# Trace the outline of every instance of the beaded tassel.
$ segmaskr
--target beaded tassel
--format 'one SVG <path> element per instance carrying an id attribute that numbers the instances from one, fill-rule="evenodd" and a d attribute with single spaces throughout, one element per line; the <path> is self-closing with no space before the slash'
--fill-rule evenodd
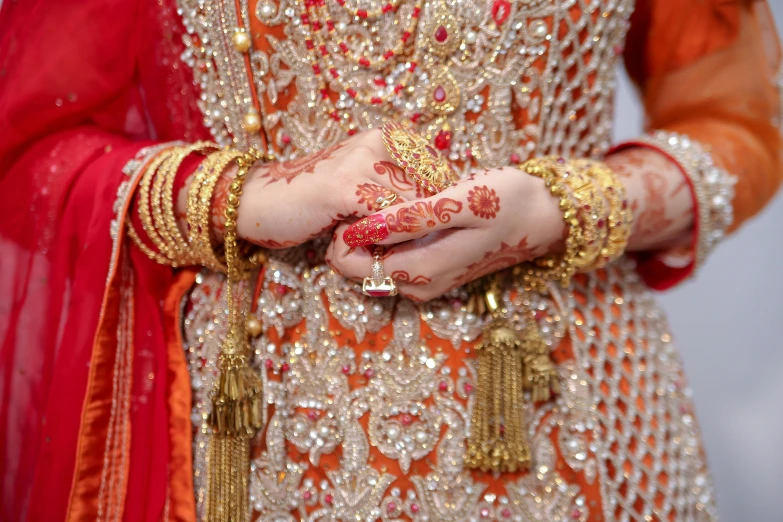
<path id="1" fill-rule="evenodd" d="M 530 391 L 532 402 L 549 400 L 552 394 L 557 394 L 561 391 L 555 366 L 549 355 L 549 348 L 541 337 L 537 327 L 531 322 L 535 319 L 529 319 L 521 337 L 521 355 L 524 374 L 523 384 L 525 391 Z"/>
<path id="2" fill-rule="evenodd" d="M 209 522 L 246 522 L 248 518 L 248 486 L 250 441 L 263 426 L 262 413 L 263 385 L 259 376 L 248 364 L 250 346 L 245 328 L 247 317 L 246 299 L 240 282 L 247 274 L 242 268 L 236 234 L 236 219 L 243 183 L 250 165 L 259 158 L 256 154 L 250 153 L 237 160 L 239 168 L 230 189 L 227 201 L 224 242 L 227 271 L 226 300 L 228 305 L 227 334 L 221 346 L 219 363 L 220 374 L 212 399 L 210 422 L 212 429 L 208 451 L 208 488 L 206 518 Z"/>
<path id="3" fill-rule="evenodd" d="M 483 333 L 481 342 L 476 346 L 478 357 L 478 378 L 475 402 L 472 413 L 472 422 L 465 463 L 468 467 L 485 471 L 512 472 L 529 467 L 530 461 L 530 449 L 523 420 L 524 410 L 524 382 L 522 349 L 524 345 L 511 325 L 502 314 L 498 302 L 497 284 L 493 284 L 486 294 L 486 304 L 493 317 Z"/>

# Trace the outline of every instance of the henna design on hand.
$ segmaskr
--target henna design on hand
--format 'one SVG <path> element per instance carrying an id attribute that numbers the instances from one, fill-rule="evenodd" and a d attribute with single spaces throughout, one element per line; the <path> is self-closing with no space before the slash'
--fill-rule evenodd
<path id="1" fill-rule="evenodd" d="M 418 275 L 412 278 L 408 272 L 403 270 L 397 270 L 391 273 L 391 277 L 398 283 L 403 283 L 418 286 L 424 286 L 431 283 L 433 280 L 422 275 Z"/>
<path id="2" fill-rule="evenodd" d="M 474 215 L 480 218 L 489 220 L 495 218 L 500 208 L 500 199 L 494 189 L 490 189 L 487 185 L 471 189 L 468 194 L 468 202 L 469 208 Z"/>
<path id="3" fill-rule="evenodd" d="M 419 185 L 414 183 L 405 173 L 404 170 L 394 163 L 387 161 L 381 161 L 374 164 L 374 168 L 375 172 L 383 176 L 388 175 L 391 184 L 396 190 L 405 191 L 415 189 L 416 193 L 416 197 L 421 197 L 424 195 Z"/>
<path id="4" fill-rule="evenodd" d="M 356 196 L 359 196 L 358 202 L 360 206 L 364 203 L 369 211 L 375 211 L 379 210 L 378 198 L 390 198 L 394 193 L 380 185 L 370 183 L 366 183 L 357 186 Z"/>
<path id="5" fill-rule="evenodd" d="M 666 216 L 666 207 L 665 194 L 667 190 L 667 178 L 662 174 L 655 171 L 643 171 L 642 178 L 645 189 L 644 204 L 642 212 L 635 217 L 636 233 L 641 234 L 649 234 L 655 237 L 662 233 L 673 224 L 673 221 Z"/>
<path id="6" fill-rule="evenodd" d="M 485 253 L 482 259 L 474 263 L 467 266 L 465 272 L 456 278 L 456 282 L 460 285 L 465 284 L 485 275 L 510 267 L 537 257 L 536 249 L 527 245 L 528 237 L 524 236 L 519 243 L 515 245 L 501 244 L 498 250 Z"/>
<path id="7" fill-rule="evenodd" d="M 269 179 L 268 183 L 273 183 L 279 181 L 284 180 L 289 184 L 297 177 L 302 174 L 308 174 L 313 173 L 317 164 L 331 158 L 334 152 L 344 147 L 346 143 L 340 142 L 302 158 L 294 159 L 289 161 L 269 164 L 271 165 L 261 173 L 260 178 Z"/>
<path id="8" fill-rule="evenodd" d="M 445 224 L 451 221 L 451 215 L 461 212 L 463 205 L 461 202 L 448 198 L 442 198 L 434 204 L 429 201 L 420 201 L 409 206 L 400 208 L 397 212 L 386 215 L 386 223 L 390 232 L 403 232 L 414 233 L 422 230 L 425 228 L 434 228 L 438 222 Z"/>

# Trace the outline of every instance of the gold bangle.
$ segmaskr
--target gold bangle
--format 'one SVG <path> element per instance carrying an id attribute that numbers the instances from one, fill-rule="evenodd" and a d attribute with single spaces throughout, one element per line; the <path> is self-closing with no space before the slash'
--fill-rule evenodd
<path id="1" fill-rule="evenodd" d="M 559 207 L 563 214 L 563 219 L 568 230 L 563 253 L 557 256 L 549 256 L 537 259 L 519 266 L 516 271 L 521 273 L 525 286 L 538 292 L 546 291 L 546 281 L 550 280 L 559 283 L 564 287 L 568 286 L 576 270 L 574 265 L 583 237 L 583 230 L 577 214 L 576 205 L 568 184 L 564 182 L 566 167 L 566 161 L 550 157 L 529 160 L 521 166 L 522 170 L 531 175 L 541 178 L 552 195 L 559 200 Z"/>
<path id="2" fill-rule="evenodd" d="M 213 270 L 225 273 L 227 268 L 221 254 L 216 251 L 212 243 L 210 232 L 210 214 L 213 192 L 218 179 L 229 164 L 233 162 L 243 154 L 233 149 L 216 151 L 208 157 L 197 170 L 188 193 L 187 218 L 189 229 L 188 243 L 194 258 L 202 265 Z"/>
<path id="3" fill-rule="evenodd" d="M 138 213 L 144 232 L 153 244 L 159 255 L 166 259 L 165 264 L 170 264 L 170 261 L 165 254 L 165 247 L 162 239 L 156 230 L 151 210 L 151 185 L 158 172 L 159 167 L 172 155 L 176 153 L 178 147 L 173 147 L 164 151 L 150 162 L 141 178 L 139 185 L 138 202 Z M 160 263 L 160 257 L 153 259 Z"/>
<path id="4" fill-rule="evenodd" d="M 632 229 L 633 216 L 629 207 L 624 186 L 615 173 L 605 164 L 601 162 L 590 162 L 588 174 L 597 181 L 608 204 L 609 210 L 607 219 L 608 229 L 608 234 L 601 249 L 600 255 L 593 264 L 589 266 L 586 270 L 595 270 L 603 267 L 620 257 L 625 251 Z"/>
<path id="5" fill-rule="evenodd" d="M 184 147 L 168 158 L 161 166 L 160 182 L 153 186 L 153 214 L 156 218 L 156 227 L 166 242 L 168 249 L 168 257 L 176 261 L 178 265 L 194 264 L 192 255 L 186 237 L 181 233 L 174 210 L 175 207 L 173 189 L 177 174 L 186 157 L 193 153 L 205 154 L 209 151 L 218 149 L 216 144 L 205 142 L 200 142 L 190 146 Z"/>
<path id="6" fill-rule="evenodd" d="M 604 213 L 604 200 L 594 181 L 587 172 L 591 162 L 584 160 L 572 160 L 567 163 L 568 170 L 564 179 L 571 189 L 577 204 L 576 211 L 582 225 L 582 241 L 573 264 L 577 271 L 582 271 L 595 262 L 600 253 L 607 235 L 606 217 Z"/>

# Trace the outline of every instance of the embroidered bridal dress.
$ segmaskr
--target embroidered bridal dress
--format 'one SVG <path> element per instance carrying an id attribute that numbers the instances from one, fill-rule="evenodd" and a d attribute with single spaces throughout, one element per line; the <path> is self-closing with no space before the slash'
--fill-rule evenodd
<path id="1" fill-rule="evenodd" d="M 508 165 L 546 154 L 601 158 L 610 152 L 617 65 L 623 60 L 645 103 L 649 133 L 626 145 L 656 148 L 678 162 L 693 192 L 697 224 L 691 252 L 648 252 L 576 278 L 571 287 L 543 297 L 506 287 L 502 297 L 517 327 L 536 320 L 556 362 L 562 389 L 556 399 L 527 406 L 524 416 L 533 454 L 529 471 L 496 475 L 469 471 L 462 465 L 476 379 L 473 348 L 482 321 L 465 311 L 467 294 L 459 289 L 423 305 L 400 298 L 370 298 L 323 263 L 324 241 L 273 252 L 255 280 L 254 312 L 263 325 L 253 361 L 265 384 L 267 426 L 254 442 L 248 481 L 252 520 L 580 521 L 643 520 L 715 520 L 713 492 L 681 364 L 664 316 L 647 288 L 666 289 L 689 277 L 721 238 L 763 207 L 780 182 L 779 46 L 765 2 L 733 0 L 272 0 L 91 0 L 74 3 L 46 0 L 4 1 L 0 13 L 0 448 L 2 520 L 195 520 L 204 517 L 208 402 L 225 315 L 224 276 L 195 268 L 175 271 L 154 263 L 128 241 L 125 231 L 140 170 L 163 143 L 207 139 L 241 148 L 268 144 L 283 160 L 304 156 L 385 121 L 410 121 L 467 175 L 472 168 Z"/>

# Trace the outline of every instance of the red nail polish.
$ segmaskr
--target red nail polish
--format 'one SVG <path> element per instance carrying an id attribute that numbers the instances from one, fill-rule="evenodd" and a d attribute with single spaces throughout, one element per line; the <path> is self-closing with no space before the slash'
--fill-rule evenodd
<path id="1" fill-rule="evenodd" d="M 375 214 L 359 221 L 347 228 L 344 233 L 343 238 L 346 244 L 352 247 L 364 246 L 377 243 L 389 237 L 390 233 L 383 215 Z"/>

